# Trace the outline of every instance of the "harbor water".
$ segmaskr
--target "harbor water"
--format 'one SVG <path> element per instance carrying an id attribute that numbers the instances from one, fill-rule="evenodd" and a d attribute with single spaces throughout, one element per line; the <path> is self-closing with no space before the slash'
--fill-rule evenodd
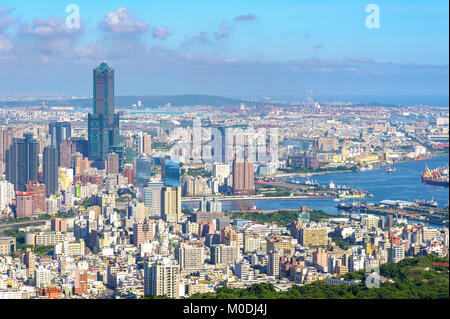
<path id="1" fill-rule="evenodd" d="M 380 168 L 364 171 L 341 173 L 332 173 L 320 175 L 312 175 L 308 179 L 316 181 L 321 185 L 327 185 L 332 181 L 337 187 L 344 186 L 367 191 L 375 196 L 362 199 L 365 201 L 376 204 L 384 200 L 399 200 L 412 202 L 417 199 L 424 200 L 429 200 L 433 199 L 438 202 L 440 208 L 445 208 L 449 200 L 449 187 L 427 185 L 422 183 L 421 179 L 421 175 L 427 165 L 430 169 L 448 165 L 449 161 L 449 156 L 445 155 L 425 160 L 402 163 L 390 166 L 398 170 L 393 173 L 387 173 L 385 168 Z M 304 199 L 238 200 L 229 200 L 222 201 L 222 209 L 232 211 L 247 210 L 255 208 L 263 210 L 298 209 L 302 206 L 306 206 L 310 208 L 323 210 L 328 213 L 336 214 L 340 213 L 336 206 L 339 202 L 334 201 L 333 198 L 321 199 Z M 199 203 L 183 203 L 183 208 L 193 209 L 198 207 Z M 355 199 L 344 199 L 340 202 L 351 204 Z M 293 179 L 303 182 L 306 178 L 300 177 Z"/>

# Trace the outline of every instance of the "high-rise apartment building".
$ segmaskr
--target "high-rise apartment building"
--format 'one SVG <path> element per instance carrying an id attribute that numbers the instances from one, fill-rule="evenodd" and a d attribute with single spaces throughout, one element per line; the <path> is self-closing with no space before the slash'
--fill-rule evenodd
<path id="1" fill-rule="evenodd" d="M 152 148 L 151 135 L 147 134 L 144 134 L 143 137 L 143 154 L 144 152 L 147 156 L 151 156 L 152 154 Z"/>
<path id="2" fill-rule="evenodd" d="M 78 266 L 75 270 L 75 277 L 74 294 L 77 295 L 83 295 L 87 293 L 88 291 L 88 273 L 84 272 L 80 272 Z"/>
<path id="3" fill-rule="evenodd" d="M 106 163 L 107 174 L 118 174 L 119 172 L 119 156 L 115 153 L 111 153 L 107 155 L 107 165 Z"/>
<path id="4" fill-rule="evenodd" d="M 26 218 L 31 218 L 33 214 L 33 202 L 32 195 L 31 193 L 17 192 L 16 197 L 16 217 L 17 219 Z"/>
<path id="5" fill-rule="evenodd" d="M 222 244 L 218 244 L 220 245 L 213 246 L 211 249 L 211 259 L 214 264 L 223 266 L 234 265 L 235 261 L 239 259 L 240 257 L 240 250 L 239 246 L 226 246 Z"/>
<path id="6" fill-rule="evenodd" d="M 65 219 L 63 218 L 52 218 L 51 223 L 51 231 L 54 232 L 60 232 L 64 233 L 67 232 L 67 223 Z"/>
<path id="7" fill-rule="evenodd" d="M 229 164 L 224 164 L 214 163 L 213 165 L 213 169 L 212 171 L 213 177 L 218 179 L 220 184 L 224 184 L 225 179 L 229 177 L 231 173 Z"/>
<path id="8" fill-rule="evenodd" d="M 219 201 L 217 197 L 215 197 L 211 199 L 203 198 L 201 202 L 200 209 L 201 212 L 210 212 L 214 213 L 218 212 L 222 212 L 222 204 L 220 200 Z"/>
<path id="9" fill-rule="evenodd" d="M 149 265 L 147 262 L 145 266 L 144 277 L 144 296 L 166 296 L 170 298 L 179 298 L 179 286 L 180 266 L 174 261 L 167 258 L 158 260 L 155 264 Z"/>
<path id="10" fill-rule="evenodd" d="M 0 212 L 5 209 L 11 204 L 13 199 L 15 199 L 15 196 L 14 185 L 6 180 L 2 179 L 0 179 Z"/>
<path id="11" fill-rule="evenodd" d="M 132 184 L 134 183 L 134 169 L 132 164 L 125 164 L 124 167 L 123 176 L 127 178 L 127 183 L 131 185 Z"/>
<path id="12" fill-rule="evenodd" d="M 77 146 L 74 141 L 66 140 L 60 142 L 58 149 L 57 147 L 59 154 L 59 166 L 62 167 L 66 168 L 70 168 L 74 167 L 72 160 L 72 158 L 77 152 Z"/>
<path id="13" fill-rule="evenodd" d="M 326 246 L 328 242 L 328 235 L 327 230 L 326 228 L 314 227 L 303 227 L 299 229 L 299 243 L 304 246 Z"/>
<path id="14" fill-rule="evenodd" d="M 88 158 L 84 158 L 78 157 L 76 158 L 75 167 L 75 175 L 79 175 L 84 174 L 82 173 L 90 168 L 90 163 Z"/>
<path id="15" fill-rule="evenodd" d="M 238 162 L 236 156 L 233 162 L 233 193 L 236 195 L 253 195 L 255 191 L 254 182 L 254 166 L 252 162 L 251 164 L 246 156 L 243 162 Z"/>
<path id="16" fill-rule="evenodd" d="M 27 268 L 27 276 L 33 276 L 34 274 L 36 261 L 36 257 L 34 253 L 30 248 L 26 248 L 26 250 L 24 256 L 24 263 Z"/>
<path id="17" fill-rule="evenodd" d="M 283 254 L 281 251 L 277 250 L 273 251 L 269 254 L 267 268 L 267 275 L 276 277 L 280 276 L 280 263 L 282 256 L 283 258 Z"/>
<path id="18" fill-rule="evenodd" d="M 16 250 L 16 238 L 14 237 L 0 237 L 0 256 L 10 255 L 13 254 Z"/>
<path id="19" fill-rule="evenodd" d="M 154 239 L 155 229 L 155 225 L 153 221 L 154 220 L 150 220 L 146 219 L 144 222 L 140 223 L 134 223 L 133 228 L 133 244 L 138 247 L 141 244 Z"/>
<path id="20" fill-rule="evenodd" d="M 405 257 L 405 250 L 403 245 L 393 245 L 388 251 L 388 262 L 391 262 L 396 263 L 404 259 Z"/>
<path id="21" fill-rule="evenodd" d="M 267 239 L 267 251 L 268 253 L 280 250 L 283 255 L 284 256 L 288 257 L 293 255 L 295 251 L 290 239 L 281 237 L 282 236 L 278 236 Z"/>
<path id="22" fill-rule="evenodd" d="M 239 237 L 237 232 L 229 226 L 227 226 L 221 230 L 221 244 L 223 244 L 231 246 L 239 246 Z"/>
<path id="23" fill-rule="evenodd" d="M 40 184 L 39 182 L 35 181 L 28 181 L 28 182 L 26 186 L 26 192 L 31 193 L 32 197 L 33 206 L 32 209 L 33 212 L 45 212 L 46 187 L 44 184 Z"/>
<path id="24" fill-rule="evenodd" d="M 177 246 L 175 252 L 175 258 L 180 266 L 181 270 L 197 270 L 203 268 L 204 264 L 204 250 L 203 246 L 198 246 L 187 245 L 182 243 Z"/>
<path id="25" fill-rule="evenodd" d="M 324 272 L 328 272 L 328 256 L 327 252 L 323 249 L 322 248 L 318 248 L 317 251 L 313 252 L 312 257 L 313 261 L 313 265 L 320 269 L 320 270 Z"/>
<path id="26" fill-rule="evenodd" d="M 144 185 L 144 202 L 145 206 L 148 210 L 151 217 L 157 218 L 161 218 L 161 193 L 164 186 L 162 182 L 149 182 Z"/>
<path id="27" fill-rule="evenodd" d="M 34 282 L 36 287 L 40 288 L 49 286 L 51 282 L 52 276 L 51 270 L 40 266 L 34 270 Z"/>
<path id="28" fill-rule="evenodd" d="M 177 223 L 181 218 L 182 211 L 181 210 L 181 187 L 163 187 L 161 191 L 161 209 L 163 218 L 166 222 L 170 222 Z"/>

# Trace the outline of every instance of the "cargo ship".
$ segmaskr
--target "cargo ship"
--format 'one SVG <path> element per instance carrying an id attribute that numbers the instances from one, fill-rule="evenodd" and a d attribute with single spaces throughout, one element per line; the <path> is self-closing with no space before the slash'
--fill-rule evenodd
<path id="1" fill-rule="evenodd" d="M 339 210 L 350 211 L 359 210 L 361 207 L 361 205 L 355 202 L 354 202 L 350 205 L 349 205 L 345 203 L 341 203 L 336 206 Z"/>
<path id="2" fill-rule="evenodd" d="M 435 208 L 439 206 L 437 202 L 433 199 L 429 201 L 421 200 L 415 200 L 415 203 L 419 206 L 430 207 Z"/>
<path id="3" fill-rule="evenodd" d="M 425 170 L 422 174 L 422 182 L 426 184 L 433 185 L 448 187 L 449 185 L 449 170 L 448 166 L 444 168 L 437 168 L 432 170 L 428 168 L 428 166 L 427 165 Z"/>

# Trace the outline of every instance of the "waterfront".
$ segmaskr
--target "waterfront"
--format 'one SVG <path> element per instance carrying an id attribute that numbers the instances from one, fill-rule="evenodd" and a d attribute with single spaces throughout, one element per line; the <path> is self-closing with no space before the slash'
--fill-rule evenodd
<path id="1" fill-rule="evenodd" d="M 425 160 L 402 163 L 391 166 L 398 170 L 394 173 L 386 173 L 385 168 L 381 168 L 365 171 L 342 173 L 333 173 L 309 176 L 309 179 L 316 180 L 322 185 L 328 185 L 332 180 L 338 187 L 339 185 L 364 190 L 374 195 L 374 197 L 362 199 L 368 203 L 378 203 L 383 200 L 389 199 L 394 200 L 413 201 L 416 199 L 431 200 L 433 197 L 438 203 L 440 208 L 444 208 L 449 199 L 449 187 L 426 185 L 421 182 L 421 174 L 427 165 L 431 168 L 439 167 L 448 165 L 449 161 L 449 156 L 445 155 Z M 269 200 L 226 200 L 222 201 L 222 209 L 232 211 L 252 209 L 255 205 L 257 209 L 265 210 L 296 209 L 305 206 L 315 209 L 323 210 L 329 213 L 337 214 L 341 212 L 336 207 L 337 203 L 332 198 L 328 199 L 285 199 L 281 200 L 277 199 Z M 198 207 L 199 203 L 183 203 L 183 208 L 193 209 Z M 341 201 L 351 204 L 353 200 L 348 199 Z M 296 180 L 303 181 L 306 178 L 296 178 Z"/>

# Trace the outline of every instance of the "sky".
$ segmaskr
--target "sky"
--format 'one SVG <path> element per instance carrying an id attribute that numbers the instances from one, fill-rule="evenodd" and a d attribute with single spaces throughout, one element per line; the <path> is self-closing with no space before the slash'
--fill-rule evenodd
<path id="1" fill-rule="evenodd" d="M 236 97 L 266 96 L 273 97 L 322 96 L 448 96 L 449 28 L 448 1 L 384 0 L 359 1 L 355 0 L 330 1 L 326 0 L 195 0 L 105 1 L 101 0 L 41 1 L 30 0 L 10 1 L 0 0 L 0 96 L 39 95 L 92 96 L 92 69 L 104 59 L 116 71 L 116 95 L 208 94 Z M 378 27 L 370 28 L 365 21 L 376 12 L 366 12 L 366 7 L 374 3 L 379 9 Z M 74 11 L 66 12 L 66 6 L 75 4 L 79 10 L 80 23 L 78 28 L 74 19 L 66 20 Z"/>

